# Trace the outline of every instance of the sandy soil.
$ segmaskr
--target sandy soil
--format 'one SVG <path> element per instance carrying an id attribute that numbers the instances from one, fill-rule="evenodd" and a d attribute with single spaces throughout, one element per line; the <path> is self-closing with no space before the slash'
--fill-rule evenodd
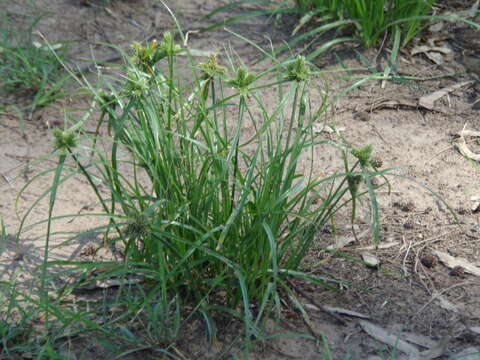
<path id="1" fill-rule="evenodd" d="M 334 293 L 304 284 L 295 284 L 304 295 L 305 302 L 340 307 L 368 315 L 373 323 L 396 332 L 413 332 L 435 341 L 446 340 L 448 354 L 454 354 L 470 346 L 480 346 L 480 337 L 468 328 L 480 326 L 480 277 L 458 269 L 454 271 L 437 259 L 434 252 L 441 251 L 480 267 L 480 228 L 472 196 L 480 195 L 477 177 L 479 169 L 477 164 L 464 158 L 453 146 L 454 135 L 465 126 L 473 130 L 480 130 L 479 111 L 472 109 L 472 100 L 480 95 L 478 83 L 463 87 L 436 102 L 433 111 L 415 105 L 421 96 L 471 78 L 460 61 L 459 46 L 479 50 L 480 33 L 457 25 L 448 25 L 443 34 L 454 34 L 441 44 L 454 47 L 455 53 L 442 65 L 436 65 L 422 55 L 410 56 L 408 50 L 401 54 L 399 74 L 425 77 L 450 73 L 455 75 L 438 79 L 406 84 L 387 82 L 382 89 L 380 81 L 367 82 L 337 102 L 327 121 L 339 130 L 339 136 L 356 146 L 372 144 L 384 167 L 393 167 L 401 177 L 391 178 L 392 192 L 380 192 L 382 243 L 391 247 L 368 250 L 381 261 L 383 272 L 324 251 L 326 247 L 353 235 L 347 219 L 338 217 L 336 234 L 326 230 L 318 235 L 317 248 L 313 250 L 306 266 L 316 274 L 353 283 L 343 291 Z M 169 29 L 173 26 L 170 16 L 161 4 L 151 0 L 113 2 L 106 8 L 80 5 L 80 0 L 37 0 L 38 7 L 48 13 L 40 23 L 40 29 L 50 41 L 75 40 L 73 51 L 76 64 L 85 64 L 94 55 L 96 59 L 111 58 L 115 53 L 99 43 L 110 43 L 126 48 L 132 40 L 141 40 Z M 88 99 L 77 96 L 62 99 L 46 108 L 37 109 L 30 120 L 26 121 L 24 134 L 13 114 L 0 114 L 0 188 L 2 192 L 0 214 L 12 234 L 20 224 L 20 217 L 48 187 L 51 178 L 42 178 L 16 198 L 19 191 L 41 171 L 55 165 L 55 157 L 36 163 L 38 156 L 47 156 L 51 150 L 49 128 L 63 124 L 62 108 L 88 108 Z M 357 318 L 342 316 L 344 323 L 326 313 L 312 311 L 312 328 L 308 329 L 299 314 L 291 313 L 283 324 L 284 330 L 325 334 L 336 359 L 350 352 L 355 360 L 377 354 L 384 346 L 366 333 Z M 28 279 L 42 260 L 45 226 L 41 224 L 22 234 L 18 243 L 12 235 L 0 257 L 0 277 L 7 278 L 20 269 L 20 279 Z M 100 209 L 85 180 L 73 179 L 59 194 L 56 215 L 94 212 Z M 217 30 L 209 33 L 192 33 L 188 44 L 196 49 L 222 52 L 225 46 L 231 46 L 247 64 L 259 57 L 254 48 L 223 31 Z M 271 39 L 276 43 L 288 39 L 289 24 L 284 20 L 275 26 L 269 18 L 258 18 L 232 25 L 231 29 L 266 47 Z M 257 359 L 285 359 L 294 356 L 306 359 L 321 359 L 316 343 L 309 340 L 282 338 L 253 354 Z M 193 30 L 206 24 L 199 16 L 228 1 L 196 0 L 170 2 L 184 29 Z M 86 249 L 100 240 L 94 234 L 52 251 L 51 258 L 76 259 L 86 255 Z M 357 257 L 371 244 L 366 218 L 360 217 L 355 233 L 364 235 L 341 250 Z M 202 349 L 202 342 L 193 340 L 178 344 L 188 358 L 213 358 L 216 351 Z M 90 218 L 80 217 L 56 222 L 55 231 L 79 232 L 90 227 Z M 335 152 L 319 153 L 319 171 L 332 172 L 336 167 Z M 28 217 L 28 225 L 46 219 L 48 206 L 47 201 L 41 201 Z M 455 224 L 454 217 L 442 203 L 417 183 L 424 185 L 442 197 L 457 212 L 461 225 Z M 22 2 L 4 5 L 22 24 L 22 13 L 30 11 Z M 354 68 L 360 65 L 350 48 L 342 47 L 334 50 L 345 55 L 344 63 Z M 331 54 L 317 63 L 325 70 L 338 68 Z M 347 82 L 328 76 L 333 91 L 341 89 Z M 466 9 L 468 1 L 450 1 L 449 6 L 454 9 Z M 12 95 L 4 97 L 3 104 L 14 104 L 22 101 Z M 243 6 L 234 12 L 248 11 L 253 6 Z M 372 60 L 375 51 L 367 51 L 363 54 Z M 82 110 L 68 114 L 80 118 Z M 60 244 L 62 237 L 58 236 L 55 241 Z"/>

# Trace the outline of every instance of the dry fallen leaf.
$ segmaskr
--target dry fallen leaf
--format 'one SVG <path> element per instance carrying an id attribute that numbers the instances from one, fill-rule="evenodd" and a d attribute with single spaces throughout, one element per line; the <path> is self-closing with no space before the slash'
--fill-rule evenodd
<path id="1" fill-rule="evenodd" d="M 444 96 L 463 87 L 473 84 L 473 81 L 463 81 L 465 82 L 458 83 L 453 85 L 439 90 L 427 95 L 423 96 L 419 99 L 419 105 L 427 109 L 431 110 L 435 110 L 435 102 Z"/>
<path id="2" fill-rule="evenodd" d="M 378 326 L 368 321 L 362 320 L 359 323 L 364 330 L 371 336 L 375 339 L 393 347 L 402 352 L 408 355 L 418 356 L 420 352 L 415 346 L 399 338 L 399 336 L 391 333 L 385 329 Z"/>
<path id="3" fill-rule="evenodd" d="M 350 244 L 356 242 L 354 241 L 359 240 L 367 235 L 370 231 L 370 229 L 366 229 L 359 234 L 355 236 L 339 236 L 335 238 L 335 243 L 331 245 L 328 246 L 327 249 L 340 249 L 345 247 Z"/>
<path id="4" fill-rule="evenodd" d="M 371 336 L 378 340 L 399 350 L 406 354 L 408 356 L 398 356 L 397 360 L 432 360 L 441 356 L 447 351 L 449 342 L 447 337 L 437 342 L 430 339 L 424 336 L 412 333 L 403 333 L 401 335 L 396 335 L 382 328 L 367 321 L 361 320 L 360 324 L 365 331 Z M 429 349 L 424 351 L 420 352 L 417 347 L 409 343 L 410 342 Z"/>
<path id="5" fill-rule="evenodd" d="M 456 267 L 461 267 L 467 272 L 476 276 L 480 276 L 480 268 L 467 261 L 468 260 L 458 257 L 456 258 L 446 253 L 439 251 L 434 250 L 433 252 L 439 259 L 443 263 L 447 266 L 452 269 Z"/>
<path id="6" fill-rule="evenodd" d="M 440 340 L 437 345 L 433 347 L 428 350 L 424 351 L 417 355 L 412 355 L 407 359 L 410 360 L 430 360 L 438 358 L 444 354 L 448 349 L 448 344 L 449 342 L 447 338 L 443 338 L 445 339 Z"/>
<path id="7" fill-rule="evenodd" d="M 444 63 L 444 56 L 451 57 L 452 55 L 452 49 L 445 47 L 435 47 L 422 45 L 420 46 L 415 46 L 411 51 L 412 56 L 419 54 L 423 54 L 436 64 L 440 65 Z"/>
<path id="8" fill-rule="evenodd" d="M 335 238 L 335 243 L 331 245 L 330 245 L 326 248 L 330 250 L 335 249 L 341 249 L 350 244 L 354 242 L 355 242 L 355 238 L 352 236 L 339 236 Z"/>
<path id="9" fill-rule="evenodd" d="M 401 338 L 413 344 L 418 345 L 424 348 L 430 349 L 438 346 L 438 342 L 433 340 L 428 337 L 423 335 L 410 332 L 406 332 L 402 331 L 400 334 Z"/>

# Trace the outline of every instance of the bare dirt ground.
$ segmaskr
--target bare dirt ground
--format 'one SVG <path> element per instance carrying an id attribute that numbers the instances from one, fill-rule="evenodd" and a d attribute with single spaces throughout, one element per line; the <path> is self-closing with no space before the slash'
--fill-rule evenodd
<path id="1" fill-rule="evenodd" d="M 328 246 L 353 237 L 348 218 L 336 217 L 337 232 L 326 230 L 318 235 L 318 242 L 305 267 L 319 275 L 352 283 L 341 292 L 330 292 L 301 283 L 296 284 L 306 302 L 338 307 L 368 315 L 371 322 L 395 333 L 410 332 L 446 344 L 444 354 L 452 355 L 472 346 L 480 347 L 480 335 L 473 330 L 480 328 L 480 277 L 463 268 L 453 269 L 438 259 L 438 251 L 480 267 L 480 226 L 472 197 L 479 195 L 478 164 L 464 158 L 452 145 L 455 135 L 465 126 L 472 130 L 480 130 L 479 111 L 472 108 L 471 103 L 480 93 L 479 83 L 463 87 L 438 100 L 432 111 L 416 105 L 421 96 L 470 79 L 461 61 L 460 47 L 479 50 L 480 32 L 455 24 L 447 24 L 442 33 L 442 45 L 454 47 L 454 54 L 442 65 L 436 65 L 422 55 L 411 56 L 407 50 L 402 54 L 398 70 L 399 74 L 423 77 L 455 74 L 435 80 L 405 83 L 386 82 L 382 89 L 380 80 L 367 82 L 337 101 L 328 121 L 339 130 L 339 135 L 355 146 L 374 145 L 375 155 L 382 159 L 384 167 L 397 168 L 396 173 L 411 178 L 438 193 L 457 213 L 460 226 L 444 205 L 421 186 L 401 177 L 391 178 L 392 192 L 381 191 L 379 197 L 381 210 L 382 244 L 388 247 L 367 250 L 381 261 L 381 269 L 377 270 L 325 250 Z M 111 43 L 126 49 L 132 40 L 139 41 L 172 28 L 171 17 L 160 3 L 148 0 L 134 1 L 112 1 L 108 7 L 83 6 L 76 0 L 38 0 L 37 6 L 48 14 L 40 21 L 40 29 L 50 41 L 74 40 L 73 50 L 76 63 L 83 64 L 93 57 L 97 59 L 110 59 L 115 53 L 99 43 Z M 14 114 L 0 114 L 0 157 L 1 189 L 0 214 L 12 233 L 20 225 L 14 206 L 18 191 L 41 170 L 54 166 L 55 157 L 39 164 L 35 159 L 51 152 L 49 128 L 63 124 L 62 108 L 78 109 L 87 108 L 89 99 L 77 96 L 63 99 L 45 108 L 37 109 L 26 123 L 24 135 Z M 288 314 L 282 326 L 288 331 L 323 334 L 327 337 L 334 358 L 339 359 L 350 353 L 353 359 L 364 359 L 377 354 L 386 346 L 368 335 L 357 318 L 341 315 L 342 322 L 326 313 L 311 310 L 311 329 L 307 328 L 298 313 Z M 26 233 L 17 246 L 12 237 L 0 259 L 0 276 L 5 279 L 21 268 L 20 277 L 28 278 L 42 260 L 44 226 L 39 226 Z M 245 63 L 252 63 L 259 55 L 254 49 L 221 29 L 206 33 L 192 33 L 188 45 L 196 49 L 222 52 L 225 46 L 233 48 Z M 287 39 L 293 20 L 283 20 L 275 26 L 270 18 L 257 18 L 248 22 L 232 24 L 230 28 L 263 46 L 269 46 L 269 38 L 278 43 Z M 309 340 L 282 338 L 252 354 L 257 359 L 323 358 L 315 343 Z M 59 194 L 57 215 L 98 210 L 98 205 L 85 180 L 74 180 Z M 185 30 L 196 30 L 205 24 L 198 19 L 226 1 L 194 0 L 169 3 Z M 372 243 L 368 231 L 368 219 L 361 216 L 355 227 L 358 238 L 340 250 L 357 258 Z M 52 252 L 52 258 L 80 258 L 86 247 L 98 240 L 93 236 Z M 22 215 L 49 184 L 49 179 L 42 179 L 20 196 L 18 212 Z M 193 340 L 178 344 L 186 358 L 215 358 L 216 351 L 203 349 L 202 342 Z M 56 231 L 80 231 L 89 227 L 88 217 L 56 222 Z M 319 155 L 319 170 L 327 174 L 335 171 L 335 152 L 328 151 Z M 22 2 L 10 2 L 5 8 L 22 23 L 22 13 L 30 11 Z M 46 218 L 47 204 L 43 202 L 30 214 L 29 224 Z M 468 9 L 469 1 L 447 1 L 442 6 L 454 11 Z M 348 83 L 328 76 L 332 90 L 339 89 Z M 325 71 L 339 67 L 329 57 L 320 64 Z M 361 65 L 355 57 L 345 56 L 344 63 L 355 68 Z M 23 101 L 11 95 L 2 98 L 5 105 Z M 334 50 L 341 54 L 353 54 L 344 46 Z M 376 51 L 363 51 L 366 57 L 372 59 Z M 103 358 L 96 348 L 90 358 Z M 69 114 L 80 118 L 83 112 L 77 111 Z M 429 32 L 418 43 L 427 43 Z M 245 5 L 234 12 L 249 11 Z"/>

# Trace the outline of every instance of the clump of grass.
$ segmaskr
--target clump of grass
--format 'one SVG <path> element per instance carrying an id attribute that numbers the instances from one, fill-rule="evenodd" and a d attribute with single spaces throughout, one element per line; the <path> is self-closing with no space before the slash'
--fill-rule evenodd
<path id="1" fill-rule="evenodd" d="M 435 3 L 435 0 L 410 0 L 406 1 L 402 0 L 348 0 L 344 1 L 330 0 L 296 0 L 297 7 L 303 12 L 307 12 L 307 16 L 311 17 L 312 15 L 319 16 L 329 15 L 332 19 L 341 19 L 345 18 L 353 20 L 353 24 L 358 35 L 366 47 L 371 47 L 377 44 L 384 34 L 388 32 L 392 33 L 397 25 L 402 37 L 402 46 L 407 45 L 423 28 L 423 24 L 432 7 Z"/>
<path id="2" fill-rule="evenodd" d="M 247 324 L 252 321 L 250 304 L 275 303 L 280 289 L 288 287 L 283 279 L 297 271 L 317 233 L 348 199 L 343 196 L 349 191 L 356 198 L 359 194 L 347 179 L 358 176 L 359 182 L 367 173 L 351 175 L 369 159 L 358 159 L 350 168 L 347 161 L 343 181 L 327 192 L 332 180 L 315 177 L 311 168 L 305 175 L 297 171 L 301 156 L 314 147 L 326 144 L 311 130 L 319 115 L 309 108 L 309 69 L 302 56 L 285 65 L 281 76 L 268 84 L 256 85 L 265 74 L 258 75 L 241 66 L 229 77 L 225 76 L 226 69 L 213 57 L 199 66 L 201 73 L 194 91 L 187 97 L 178 86 L 176 54 L 182 50 L 173 43 L 172 36 L 167 33 L 161 43 L 153 43 L 145 47 L 135 44 L 132 64 L 123 93 L 124 97 L 107 97 L 108 102 L 101 100 L 104 113 L 114 134 L 112 151 L 102 165 L 102 174 L 112 192 L 110 208 L 127 218 L 125 225 L 116 224 L 120 232 L 114 241 L 120 243 L 128 260 L 161 270 L 162 280 L 167 288 L 185 291 L 196 301 L 205 301 L 205 293 L 222 293 L 225 306 L 235 310 L 242 304 L 241 315 Z M 273 110 L 268 110 L 257 88 L 282 87 L 290 85 L 281 96 Z M 126 163 L 135 177 L 128 179 L 120 171 L 119 148 L 121 144 L 133 158 Z M 242 135 L 247 123 L 257 131 L 249 139 Z M 161 60 L 166 61 L 167 72 L 162 72 L 154 66 Z M 236 92 L 229 95 L 225 93 L 226 84 Z M 232 110 L 236 117 L 233 122 L 228 115 Z M 284 109 L 286 104 L 292 105 L 289 114 Z M 321 104 L 320 115 L 327 104 Z M 142 182 L 139 174 L 146 177 Z"/>
<path id="3" fill-rule="evenodd" d="M 57 44 L 52 47 L 37 40 L 34 35 L 35 29 L 40 17 L 31 21 L 28 27 L 21 29 L 17 29 L 5 13 L 4 18 L 4 24 L 0 29 L 0 86 L 4 91 L 32 98 L 31 107 L 44 106 L 58 98 L 62 93 L 62 88 L 68 78 L 69 78 L 57 58 L 64 59 L 68 53 L 65 44 Z"/>
<path id="4" fill-rule="evenodd" d="M 347 16 L 355 21 L 356 29 L 365 46 L 370 47 L 378 43 L 385 33 L 389 32 L 393 34 L 396 29 L 400 30 L 402 41 L 402 47 L 406 46 L 424 27 L 425 21 L 432 7 L 435 3 L 435 0 L 392 0 L 374 1 L 370 0 L 354 1 L 345 1 L 345 9 Z"/>
<path id="5" fill-rule="evenodd" d="M 325 42 L 319 46 L 308 55 L 309 60 L 317 57 L 338 43 L 350 41 L 361 41 L 365 47 L 372 47 L 378 44 L 385 37 L 399 36 L 401 40 L 401 47 L 405 46 L 423 29 L 427 22 L 437 18 L 428 16 L 436 0 L 410 0 L 406 1 L 400 0 L 347 0 L 343 1 L 335 0 L 295 0 L 294 6 L 274 5 L 269 1 L 258 1 L 270 6 L 263 10 L 254 11 L 236 16 L 224 21 L 206 27 L 201 31 L 207 31 L 214 28 L 257 16 L 274 15 L 279 16 L 283 14 L 287 16 L 295 15 L 300 16 L 297 26 L 292 31 L 293 38 L 286 45 L 279 47 L 276 51 L 282 51 L 300 42 L 312 41 L 319 36 L 328 32 L 333 31 L 356 34 L 354 36 L 342 36 L 336 35 L 334 39 Z M 204 18 L 208 19 L 220 12 L 230 11 L 235 7 L 241 6 L 245 2 L 236 2 L 216 9 Z M 316 27 L 311 27 L 301 35 L 297 33 L 314 19 Z"/>
<path id="6" fill-rule="evenodd" d="M 115 304 L 128 304 L 124 313 L 107 324 L 117 324 L 131 317 L 144 316 L 150 346 L 167 348 L 177 338 L 183 324 L 194 316 L 204 319 L 209 337 L 214 337 L 215 317 L 220 313 L 242 322 L 245 341 L 261 337 L 264 320 L 280 315 L 284 301 L 300 304 L 288 279 L 298 278 L 329 288 L 333 280 L 302 272 L 301 266 L 319 232 L 340 209 L 362 197 L 368 197 L 374 213 L 371 226 L 378 241 L 378 216 L 374 190 L 369 178 L 379 173 L 371 168 L 369 147 L 352 152 L 349 148 L 322 138 L 313 128 L 328 110 L 328 97 L 320 90 L 320 101 L 313 107 L 310 79 L 314 75 L 303 56 L 280 64 L 258 74 L 241 65 L 228 71 L 213 55 L 204 63 L 191 66 L 192 86 L 183 87 L 178 54 L 188 52 L 175 43 L 172 35 L 166 32 L 162 41 L 134 45 L 122 89 L 109 93 L 102 91 L 94 93 L 94 102 L 99 104 L 101 114 L 97 129 L 106 121 L 112 134 L 112 139 L 89 138 L 91 158 L 75 148 L 84 125 L 94 106 L 83 121 L 64 131 L 55 131 L 54 146 L 59 158 L 51 191 L 47 239 L 42 277 L 51 279 L 46 270 L 51 264 L 67 266 L 73 271 L 89 273 L 96 268 L 108 268 L 90 279 L 99 280 L 112 276 L 123 277 L 140 276 L 148 286 L 136 289 L 143 296 L 116 297 Z M 104 241 L 123 253 L 123 262 L 48 262 L 48 244 L 57 188 L 75 173 L 73 168 L 63 169 L 69 157 L 76 165 L 77 173 L 87 179 L 110 222 L 97 228 L 105 233 Z M 344 170 L 327 177 L 318 176 L 314 167 L 314 149 L 323 146 L 336 146 L 345 164 Z M 42 280 L 42 304 L 51 316 L 61 313 L 61 323 L 71 316 L 78 321 L 80 314 L 60 312 L 48 302 L 47 281 Z M 266 105 L 263 94 L 275 88 L 278 95 L 275 103 Z M 75 289 L 76 284 L 62 289 L 59 298 Z M 99 183 L 107 187 L 110 195 L 102 195 Z M 101 140 L 110 144 L 101 148 L 95 144 Z M 304 164 L 306 154 L 313 158 Z M 253 134 L 247 135 L 246 129 L 254 129 Z"/>

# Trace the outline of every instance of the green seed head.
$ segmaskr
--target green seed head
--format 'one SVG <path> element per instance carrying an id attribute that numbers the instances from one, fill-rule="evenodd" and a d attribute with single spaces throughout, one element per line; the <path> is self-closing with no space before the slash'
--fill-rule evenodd
<path id="1" fill-rule="evenodd" d="M 352 149 L 352 153 L 359 161 L 362 166 L 368 166 L 370 165 L 370 161 L 373 149 L 372 145 L 368 145 L 361 148 L 354 148 Z"/>
<path id="2" fill-rule="evenodd" d="M 136 71 L 129 71 L 127 75 L 127 82 L 125 86 L 124 90 L 128 97 L 136 98 L 140 98 L 149 88 L 149 78 L 148 74 Z"/>
<path id="3" fill-rule="evenodd" d="M 132 52 L 131 61 L 135 66 L 140 67 L 140 68 L 144 66 L 148 60 L 147 48 L 143 47 L 139 42 L 133 42 L 131 45 Z"/>
<path id="4" fill-rule="evenodd" d="M 52 132 L 54 137 L 53 146 L 55 150 L 59 150 L 66 153 L 69 149 L 75 148 L 77 144 L 77 140 L 75 132 L 70 131 L 63 131 L 57 128 L 55 128 Z"/>
<path id="5" fill-rule="evenodd" d="M 301 56 L 297 56 L 295 61 L 287 65 L 287 72 L 286 79 L 289 81 L 295 81 L 299 82 L 308 80 L 310 73 L 308 66 L 305 61 L 305 57 Z"/>
<path id="6" fill-rule="evenodd" d="M 170 33 L 164 33 L 164 39 L 160 44 L 155 40 L 144 46 L 137 42 L 132 43 L 131 47 L 132 51 L 131 62 L 140 70 L 150 74 L 154 74 L 154 67 L 156 63 L 170 54 L 174 55 L 178 53 L 182 50 L 180 46 L 174 44 L 173 39 Z"/>
<path id="7" fill-rule="evenodd" d="M 148 218 L 145 214 L 136 212 L 131 214 L 128 221 L 128 224 L 125 231 L 125 236 L 129 238 L 136 239 L 142 239 L 146 237 L 150 233 L 150 229 L 149 224 L 150 222 Z"/>
<path id="8" fill-rule="evenodd" d="M 106 112 L 106 110 L 110 109 L 114 111 L 118 104 L 118 103 L 117 99 L 115 95 L 111 93 L 110 94 L 108 93 L 104 90 L 100 90 L 98 96 L 99 94 L 99 103 L 101 108 L 103 112 Z"/>
<path id="9" fill-rule="evenodd" d="M 245 66 L 240 66 L 237 71 L 236 78 L 228 80 L 227 83 L 231 86 L 238 89 L 243 96 L 245 96 L 246 95 L 248 91 L 248 87 L 255 81 L 257 77 L 255 73 L 251 72 L 250 74 Z"/>
<path id="10" fill-rule="evenodd" d="M 166 55 L 173 56 L 181 52 L 182 50 L 181 46 L 178 45 L 174 43 L 174 39 L 172 34 L 169 32 L 165 32 L 163 36 L 163 38 L 162 42 L 158 45 L 160 50 L 164 52 Z"/>
<path id="11" fill-rule="evenodd" d="M 217 54 L 211 54 L 208 59 L 209 60 L 205 63 L 200 63 L 199 66 L 202 71 L 203 71 L 206 78 L 212 78 L 216 76 L 225 74 L 227 71 L 227 69 L 219 64 L 217 58 Z"/>

